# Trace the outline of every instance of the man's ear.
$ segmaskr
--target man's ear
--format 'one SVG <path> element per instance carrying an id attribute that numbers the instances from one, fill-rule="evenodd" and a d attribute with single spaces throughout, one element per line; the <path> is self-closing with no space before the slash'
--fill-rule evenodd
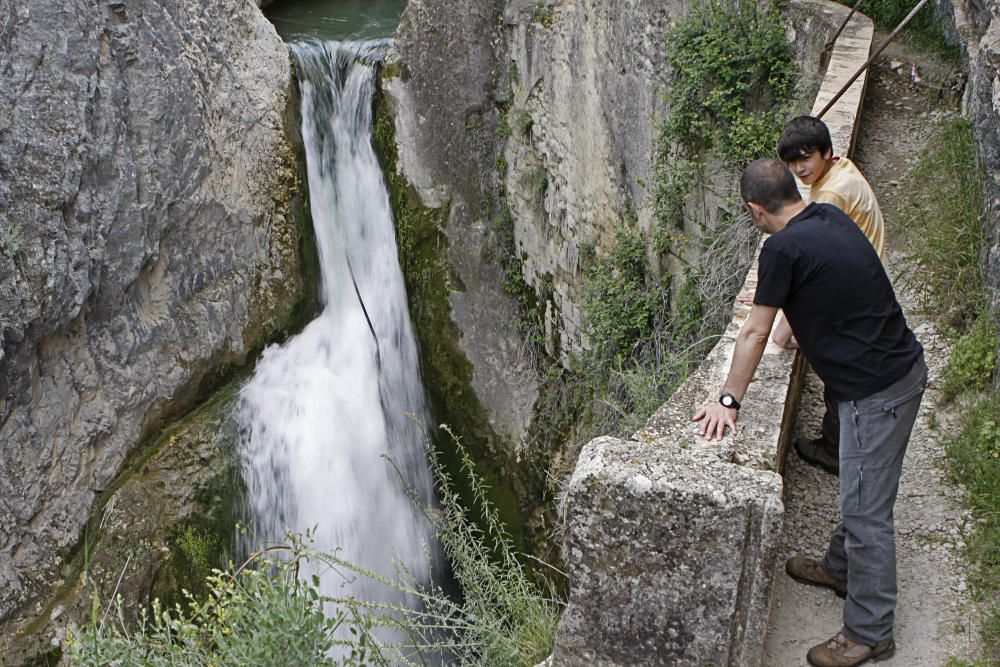
<path id="1" fill-rule="evenodd" d="M 827 161 L 833 158 L 833 151 L 832 147 L 821 153 L 821 155 L 822 159 Z"/>
<path id="2" fill-rule="evenodd" d="M 750 201 L 746 202 L 746 204 L 751 210 L 755 218 L 759 218 L 763 212 L 767 212 L 766 211 L 763 206 L 756 202 Z"/>

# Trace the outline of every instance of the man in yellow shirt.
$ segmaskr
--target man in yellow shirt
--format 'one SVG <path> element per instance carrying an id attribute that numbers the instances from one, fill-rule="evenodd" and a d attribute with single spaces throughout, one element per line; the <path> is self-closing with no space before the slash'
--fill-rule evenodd
<path id="1" fill-rule="evenodd" d="M 833 204 L 848 215 L 870 241 L 881 259 L 884 254 L 884 222 L 877 200 L 869 183 L 854 163 L 847 158 L 834 156 L 831 137 L 827 126 L 820 120 L 811 116 L 800 116 L 789 122 L 783 131 L 778 146 L 778 155 L 802 183 L 810 187 L 809 197 L 812 202 Z M 836 403 L 824 386 L 824 399 L 826 406 L 820 438 L 797 438 L 794 448 L 802 459 L 833 474 L 839 474 L 839 433 L 840 427 Z M 775 342 L 786 347 L 794 347 L 795 343 L 786 321 L 782 320 L 774 335 Z"/>

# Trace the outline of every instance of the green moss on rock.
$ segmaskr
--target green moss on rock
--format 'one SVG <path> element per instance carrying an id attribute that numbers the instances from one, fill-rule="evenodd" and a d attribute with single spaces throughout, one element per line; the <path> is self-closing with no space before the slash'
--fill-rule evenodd
<path id="1" fill-rule="evenodd" d="M 462 289 L 446 258 L 448 240 L 445 231 L 450 207 L 430 208 L 423 205 L 417 192 L 398 172 L 393 110 L 387 97 L 376 95 L 373 134 L 373 144 L 383 166 L 395 223 L 399 258 L 407 291 L 409 309 L 418 343 L 423 381 L 428 394 L 435 423 L 448 423 L 476 462 L 477 472 L 490 489 L 490 499 L 496 506 L 518 549 L 524 550 L 523 523 L 525 519 L 522 494 L 515 491 L 525 477 L 490 425 L 486 413 L 472 386 L 473 368 L 458 343 L 462 335 L 451 316 L 450 291 Z M 464 498 L 470 497 L 450 438 L 435 438 L 435 445 L 442 455 L 445 466 Z"/>

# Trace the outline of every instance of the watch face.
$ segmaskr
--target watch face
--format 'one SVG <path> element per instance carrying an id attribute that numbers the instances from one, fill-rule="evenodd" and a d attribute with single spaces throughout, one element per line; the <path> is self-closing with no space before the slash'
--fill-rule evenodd
<path id="1" fill-rule="evenodd" d="M 721 401 L 723 405 L 727 407 L 731 407 L 733 403 L 734 398 L 728 395 L 726 395 L 722 397 Z"/>

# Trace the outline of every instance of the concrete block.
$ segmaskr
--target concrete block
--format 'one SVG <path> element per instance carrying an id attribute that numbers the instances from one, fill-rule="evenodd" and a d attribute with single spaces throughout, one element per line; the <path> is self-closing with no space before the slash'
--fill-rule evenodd
<path id="1" fill-rule="evenodd" d="M 772 579 L 782 522 L 781 481 L 777 473 L 744 467 L 720 459 L 718 452 L 665 439 L 645 442 L 604 437 L 590 442 L 582 453 L 568 489 L 565 505 L 566 543 L 572 587 L 570 603 L 563 616 L 553 657 L 554 665 L 713 664 L 756 664 L 763 647 Z"/>

